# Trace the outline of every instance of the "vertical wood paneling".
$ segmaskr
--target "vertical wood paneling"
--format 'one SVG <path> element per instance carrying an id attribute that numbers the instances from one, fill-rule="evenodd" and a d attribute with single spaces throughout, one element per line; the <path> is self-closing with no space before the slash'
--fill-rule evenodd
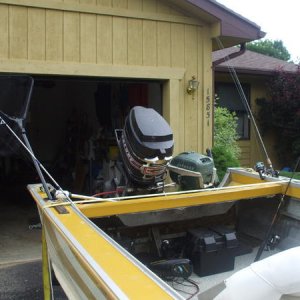
<path id="1" fill-rule="evenodd" d="M 45 58 L 45 21 L 46 23 L 45 16 L 45 10 L 43 9 L 37 9 L 29 8 L 28 11 L 28 59 L 40 60 L 44 60 Z"/>
<path id="2" fill-rule="evenodd" d="M 184 58 L 185 57 L 184 50 L 184 25 L 182 24 L 171 24 L 171 66 L 174 67 L 184 67 L 185 63 Z"/>
<path id="3" fill-rule="evenodd" d="M 184 131 L 185 138 L 185 149 L 189 151 L 197 151 L 197 139 L 199 138 L 198 127 L 197 113 L 198 107 L 197 95 L 188 95 L 186 92 L 185 101 L 185 133 Z M 187 83 L 192 77 L 194 74 L 197 78 L 197 29 L 195 26 L 185 25 L 185 60 L 186 74 L 185 78 Z"/>
<path id="4" fill-rule="evenodd" d="M 178 67 L 183 68 L 185 67 L 185 63 L 184 59 L 185 55 L 184 42 L 184 24 L 171 24 L 171 67 Z M 179 84 L 180 84 L 179 93 L 179 105 L 180 117 L 178 121 L 179 122 L 178 133 L 177 148 L 179 152 L 185 150 L 184 145 L 185 141 L 184 132 L 185 125 L 184 123 L 185 105 L 184 101 L 185 93 L 185 80 L 181 80 Z"/>
<path id="5" fill-rule="evenodd" d="M 198 47 L 197 38 L 198 38 L 197 33 L 197 27 L 195 26 L 189 25 L 185 25 L 185 34 L 184 43 L 185 51 L 184 49 L 185 55 L 185 66 L 187 70 L 186 76 L 191 77 L 193 76 L 191 75 L 197 75 L 197 45 Z"/>
<path id="6" fill-rule="evenodd" d="M 27 59 L 28 55 L 28 37 L 27 39 L 28 31 L 28 23 L 27 8 L 13 6 L 9 6 L 9 52 L 10 58 L 15 59 Z"/>
<path id="7" fill-rule="evenodd" d="M 108 16 L 97 16 L 97 63 L 102 64 L 112 64 L 112 55 L 113 51 L 112 40 L 113 35 L 112 34 L 112 17 Z"/>
<path id="8" fill-rule="evenodd" d="M 143 47 L 142 40 L 143 42 L 142 35 L 142 22 L 141 20 L 129 19 L 128 22 L 128 64 L 131 65 L 142 65 L 143 63 Z"/>
<path id="9" fill-rule="evenodd" d="M 127 64 L 128 51 L 127 50 L 128 46 L 127 39 L 128 41 L 127 32 L 128 34 L 127 25 L 127 19 L 125 18 L 114 17 L 113 20 L 113 63 L 118 65 L 119 64 Z"/>
<path id="10" fill-rule="evenodd" d="M 157 25 L 157 41 L 158 53 L 157 62 L 159 66 L 165 66 L 169 67 L 171 64 L 171 33 L 170 24 L 166 22 L 158 22 Z"/>
<path id="11" fill-rule="evenodd" d="M 8 6 L 6 5 L 1 5 L 0 3 L 0 57 L 3 58 L 8 58 L 9 49 L 8 44 L 9 46 L 9 37 L 8 18 L 9 13 L 8 9 Z"/>
<path id="12" fill-rule="evenodd" d="M 96 62 L 96 51 L 97 47 L 96 38 L 96 17 L 95 15 L 87 14 L 81 14 L 80 19 L 80 58 L 82 62 L 93 63 L 91 62 Z"/>
<path id="13" fill-rule="evenodd" d="M 211 36 L 209 27 L 202 28 L 192 25 L 188 25 L 151 20 L 99 15 L 95 13 L 82 13 L 11 6 L 0 4 L 0 58 L 43 60 L 60 62 L 95 63 L 99 64 L 116 65 L 152 66 L 182 68 L 186 70 L 184 80 L 178 80 L 172 79 L 164 83 L 163 97 L 165 102 L 163 104 L 164 113 L 174 128 L 174 136 L 176 140 L 176 151 L 191 150 L 202 152 L 211 145 L 212 137 L 212 116 L 213 112 L 211 56 Z M 118 8 L 140 12 L 183 15 L 180 11 L 166 5 L 164 1 L 155 0 L 52 0 L 59 2 L 87 5 L 95 5 Z M 198 92 L 193 96 L 186 93 L 187 83 L 191 78 L 195 74 L 200 83 Z M 210 114 L 207 119 L 207 104 L 210 104 Z"/>
<path id="14" fill-rule="evenodd" d="M 150 12 L 157 12 L 157 1 L 155 0 L 141 0 L 143 4 L 143 11 Z"/>
<path id="15" fill-rule="evenodd" d="M 79 0 L 64 0 L 64 3 L 70 4 L 79 3 Z"/>
<path id="16" fill-rule="evenodd" d="M 175 143 L 174 148 L 174 153 L 177 154 L 182 151 L 183 151 L 180 147 L 180 121 L 181 117 L 180 104 L 180 81 L 178 80 L 172 79 L 165 82 L 163 88 L 163 114 L 166 119 L 170 125 L 173 131 L 173 135 Z"/>
<path id="17" fill-rule="evenodd" d="M 213 104 L 212 85 L 212 59 L 211 57 L 212 49 L 210 33 L 208 28 L 202 29 L 203 43 L 203 64 L 201 69 L 203 73 L 202 77 L 203 91 L 203 104 L 202 108 L 203 114 L 203 127 L 201 132 L 203 139 L 203 151 L 207 148 L 211 148 L 212 144 L 213 134 L 212 130 L 213 128 L 213 121 L 212 108 Z M 209 118 L 207 118 L 207 105 L 209 101 L 211 110 L 210 108 L 211 113 Z"/>
<path id="18" fill-rule="evenodd" d="M 128 9 L 133 10 L 141 11 L 143 6 L 142 0 L 128 0 Z"/>
<path id="19" fill-rule="evenodd" d="M 167 5 L 162 1 L 157 1 L 157 12 L 159 13 L 170 14 L 171 10 L 169 6 Z"/>
<path id="20" fill-rule="evenodd" d="M 97 5 L 106 6 L 108 7 L 112 7 L 112 0 L 97 0 Z"/>
<path id="21" fill-rule="evenodd" d="M 62 39 L 63 25 L 63 13 L 58 11 L 51 10 L 47 10 L 46 13 L 46 58 L 47 60 L 58 61 L 62 61 L 63 55 L 63 43 Z"/>
<path id="22" fill-rule="evenodd" d="M 127 0 L 113 0 L 112 5 L 114 6 L 112 7 L 119 8 L 126 8 L 128 7 Z"/>
<path id="23" fill-rule="evenodd" d="M 170 13 L 174 15 L 184 15 L 182 14 L 184 13 L 180 12 L 174 8 L 172 8 L 174 7 L 170 8 Z"/>
<path id="24" fill-rule="evenodd" d="M 239 159 L 241 166 L 243 166 L 247 167 L 251 166 L 251 162 L 250 164 L 251 159 L 250 157 L 251 147 L 256 146 L 258 145 L 255 142 L 254 144 L 256 145 L 251 145 L 250 140 L 246 141 L 242 140 L 237 142 L 241 150 L 241 154 Z"/>
<path id="25" fill-rule="evenodd" d="M 198 112 L 198 131 L 199 135 L 197 141 L 198 141 L 197 150 L 199 152 L 206 153 L 203 151 L 207 150 L 203 148 L 203 135 L 207 133 L 204 132 L 203 126 L 204 120 L 203 122 L 204 115 L 205 113 L 205 117 L 208 113 L 212 114 L 213 110 L 213 107 L 211 106 L 211 102 L 210 100 L 208 105 L 207 101 L 209 100 L 204 98 L 203 89 L 203 58 L 204 60 L 203 53 L 203 38 L 202 29 L 203 28 L 199 27 L 197 28 L 198 34 L 198 47 L 197 45 L 198 52 L 198 56 L 197 54 L 198 59 L 197 66 L 198 70 L 197 71 L 198 76 L 197 79 L 199 81 L 199 85 L 197 93 L 198 97 L 198 106 L 199 108 L 197 114 Z M 202 112 L 203 108 L 205 108 L 206 112 L 204 113 Z M 202 103 L 205 102 L 204 104 Z"/>
<path id="26" fill-rule="evenodd" d="M 157 41 L 156 22 L 154 21 L 148 21 L 144 20 L 143 23 L 143 65 L 156 66 L 157 62 Z"/>
<path id="27" fill-rule="evenodd" d="M 178 145 L 177 150 L 178 148 L 179 152 L 182 152 L 186 150 L 185 145 L 185 103 L 186 87 L 186 83 L 184 79 L 183 79 L 179 81 L 179 109 L 180 113 L 179 126 L 179 131 L 178 135 L 179 135 Z"/>
<path id="28" fill-rule="evenodd" d="M 64 12 L 64 23 L 63 21 L 64 26 L 63 32 L 64 52 L 64 61 L 71 61 L 78 62 L 80 59 L 80 17 L 79 13 Z"/>
<path id="29" fill-rule="evenodd" d="M 95 5 L 97 4 L 97 0 L 80 0 L 81 5 L 82 4 Z"/>

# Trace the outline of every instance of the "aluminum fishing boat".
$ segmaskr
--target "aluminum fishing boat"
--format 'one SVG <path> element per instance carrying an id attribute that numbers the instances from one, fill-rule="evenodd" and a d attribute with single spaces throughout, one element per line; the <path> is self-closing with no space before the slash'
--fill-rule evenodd
<path id="1" fill-rule="evenodd" d="M 67 296 L 72 299 L 183 299 L 183 296 L 176 292 L 173 288 L 160 278 L 114 239 L 98 226 L 94 220 L 101 218 L 108 218 L 123 215 L 135 216 L 139 213 L 178 210 L 189 207 L 195 208 L 204 205 L 213 205 L 222 203 L 266 197 L 271 200 L 275 195 L 284 194 L 295 199 L 300 200 L 300 181 L 281 177 L 277 178 L 266 177 L 262 180 L 257 172 L 250 169 L 239 169 L 229 169 L 222 187 L 216 188 L 204 189 L 197 191 L 166 193 L 162 194 L 108 199 L 101 199 L 77 198 L 70 201 L 63 197 L 59 200 L 53 201 L 49 200 L 41 184 L 28 185 L 28 188 L 36 203 L 40 213 L 48 252 L 48 256 L 56 276 Z"/>

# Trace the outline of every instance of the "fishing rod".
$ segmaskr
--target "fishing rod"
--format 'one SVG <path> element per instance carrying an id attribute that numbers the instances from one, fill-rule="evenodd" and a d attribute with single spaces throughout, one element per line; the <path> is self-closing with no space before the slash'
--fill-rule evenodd
<path id="1" fill-rule="evenodd" d="M 298 168 L 300 161 L 300 156 L 299 156 L 295 166 L 291 177 L 289 181 L 283 194 L 281 195 L 279 204 L 274 215 L 272 219 L 272 221 L 268 229 L 264 239 L 259 248 L 255 258 L 254 261 L 255 262 L 259 260 L 264 250 L 266 245 L 269 240 L 270 235 L 279 217 L 279 212 L 280 214 L 281 209 L 284 204 L 287 193 L 288 190 L 296 172 Z"/>
<path id="2" fill-rule="evenodd" d="M 229 62 L 230 58 L 227 54 L 224 58 L 225 62 L 227 62 L 227 67 L 231 76 L 232 79 L 236 87 L 241 100 L 244 106 L 253 125 L 255 130 L 254 131 L 258 139 L 264 153 L 268 165 L 273 175 L 273 168 L 272 163 L 265 146 L 259 130 L 253 114 L 241 84 L 236 72 L 233 66 L 231 66 Z M 224 49 L 224 46 L 221 40 L 217 37 L 218 38 L 215 38 L 220 49 Z"/>

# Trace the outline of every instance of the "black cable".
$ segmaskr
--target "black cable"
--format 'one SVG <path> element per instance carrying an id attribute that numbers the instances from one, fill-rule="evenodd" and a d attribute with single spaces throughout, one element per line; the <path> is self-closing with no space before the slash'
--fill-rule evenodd
<path id="1" fill-rule="evenodd" d="M 200 289 L 197 283 L 191 279 L 185 278 L 187 279 L 179 278 L 173 278 L 172 282 L 172 286 L 174 289 L 175 290 L 186 294 L 190 296 L 189 297 L 185 299 L 188 300 L 192 298 L 197 294 L 199 293 Z M 178 284 L 176 285 L 181 285 L 187 287 L 194 287 L 196 288 L 196 292 L 192 293 L 186 291 L 174 286 L 174 283 Z M 184 282 L 189 282 L 191 285 L 184 284 Z M 177 281 L 178 279 L 182 279 L 182 281 Z"/>
<path id="2" fill-rule="evenodd" d="M 191 297 L 190 297 L 185 300 L 188 300 L 190 299 L 200 292 L 200 289 L 198 285 L 194 280 L 190 279 L 186 279 L 186 281 L 190 282 L 194 287 L 195 285 L 196 291 Z"/>
<path id="3" fill-rule="evenodd" d="M 275 224 L 278 219 L 281 208 L 283 205 L 284 204 L 286 195 L 292 180 L 295 174 L 300 162 L 300 156 L 299 156 L 295 166 L 291 177 L 286 187 L 285 191 L 282 195 L 278 206 L 274 215 L 271 223 L 268 229 L 264 239 L 261 244 L 259 248 L 255 258 L 254 261 L 255 262 L 259 260 L 264 249 L 269 239 L 271 233 Z"/>

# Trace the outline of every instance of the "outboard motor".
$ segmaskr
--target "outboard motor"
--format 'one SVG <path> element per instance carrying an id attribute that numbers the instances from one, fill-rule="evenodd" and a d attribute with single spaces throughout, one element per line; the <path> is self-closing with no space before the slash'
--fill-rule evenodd
<path id="1" fill-rule="evenodd" d="M 218 182 L 216 171 L 212 157 L 207 156 L 194 152 L 183 152 L 177 156 L 172 159 L 168 167 L 170 174 L 171 179 L 175 182 L 180 186 L 181 190 L 193 190 L 206 188 L 216 186 Z"/>
<path id="2" fill-rule="evenodd" d="M 172 130 L 164 118 L 153 109 L 137 106 L 132 108 L 126 119 L 123 130 L 116 130 L 116 136 L 122 159 L 125 172 L 128 180 L 131 187 L 144 188 L 151 189 L 159 186 L 165 178 L 167 171 L 167 164 L 172 158 L 174 143 Z"/>

